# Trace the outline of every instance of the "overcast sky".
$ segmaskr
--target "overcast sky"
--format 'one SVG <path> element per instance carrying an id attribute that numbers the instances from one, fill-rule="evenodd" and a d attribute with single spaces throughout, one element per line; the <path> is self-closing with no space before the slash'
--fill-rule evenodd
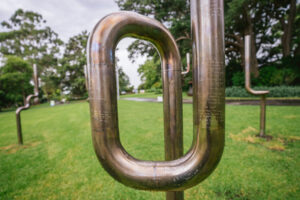
<path id="1" fill-rule="evenodd" d="M 17 9 L 21 8 L 24 10 L 28 10 L 40 13 L 47 22 L 46 24 L 51 27 L 54 31 L 58 33 L 60 38 L 66 42 L 72 36 L 79 34 L 81 31 L 86 30 L 90 32 L 95 24 L 103 17 L 108 14 L 119 10 L 117 4 L 112 0 L 0 0 L 0 21 L 8 20 Z M 123 39 L 118 46 L 118 51 L 116 54 L 120 61 L 118 66 L 121 66 L 130 79 L 131 84 L 135 86 L 135 89 L 140 83 L 140 77 L 138 77 L 137 69 L 139 65 L 143 63 L 146 57 L 139 57 L 133 65 L 128 58 L 128 53 L 126 49 L 133 40 L 131 39 Z"/>

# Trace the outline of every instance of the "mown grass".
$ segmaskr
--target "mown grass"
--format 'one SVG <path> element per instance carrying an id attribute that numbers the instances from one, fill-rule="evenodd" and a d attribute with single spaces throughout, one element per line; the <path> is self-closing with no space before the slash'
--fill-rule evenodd
<path id="1" fill-rule="evenodd" d="M 111 178 L 101 167 L 96 157 L 92 146 L 88 103 L 82 102 L 73 104 L 50 107 L 43 105 L 34 107 L 21 113 L 24 139 L 24 147 L 18 147 L 16 133 L 15 116 L 14 112 L 0 113 L 0 199 L 31 199 L 104 199 L 140 200 L 144 199 L 159 200 L 165 199 L 164 192 L 151 192 L 135 190 L 122 185 Z M 256 134 L 256 130 L 259 126 L 259 106 L 226 106 L 226 144 L 222 160 L 213 174 L 197 186 L 185 191 L 185 199 L 197 199 L 201 200 L 224 199 L 300 199 L 300 170 L 300 138 L 300 107 L 267 107 L 267 134 L 272 135 L 275 141 L 279 141 L 283 149 L 276 148 L 269 148 L 270 144 L 266 141 L 253 141 L 248 138 Z M 163 116 L 161 103 L 135 102 L 119 100 L 119 119 L 121 140 L 127 151 L 137 158 L 149 160 L 164 160 L 163 133 Z M 186 152 L 191 144 L 192 134 L 192 105 L 184 104 L 184 147 Z"/>

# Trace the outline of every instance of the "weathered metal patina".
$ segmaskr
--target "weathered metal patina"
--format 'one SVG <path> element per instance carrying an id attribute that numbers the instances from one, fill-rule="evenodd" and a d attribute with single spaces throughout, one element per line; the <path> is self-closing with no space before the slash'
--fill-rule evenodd
<path id="1" fill-rule="evenodd" d="M 191 0 L 192 45 L 193 51 L 192 65 L 193 75 L 193 125 L 194 133 L 192 146 L 187 153 L 183 156 L 182 111 L 181 65 L 180 55 L 175 41 L 169 31 L 159 21 L 131 12 L 121 12 L 110 14 L 99 21 L 91 33 L 88 42 L 88 63 L 87 67 L 92 133 L 94 147 L 97 157 L 106 171 L 118 181 L 126 185 L 137 189 L 161 191 L 167 191 L 167 199 L 183 199 L 183 191 L 201 182 L 213 172 L 221 158 L 224 146 L 225 118 L 225 79 L 224 56 L 224 25 L 223 0 Z M 115 64 L 115 49 L 119 41 L 125 37 L 133 37 L 149 41 L 155 46 L 161 57 L 162 69 L 164 115 L 165 161 L 154 161 L 138 160 L 127 153 L 120 142 L 118 121 Z"/>

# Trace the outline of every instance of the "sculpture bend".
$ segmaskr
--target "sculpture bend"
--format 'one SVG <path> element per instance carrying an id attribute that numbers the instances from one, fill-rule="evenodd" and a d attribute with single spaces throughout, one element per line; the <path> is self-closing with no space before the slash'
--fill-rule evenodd
<path id="1" fill-rule="evenodd" d="M 251 61 L 250 63 L 251 55 L 251 37 L 250 35 L 246 35 L 245 38 L 245 88 L 247 92 L 253 95 L 258 95 L 258 96 L 262 95 L 266 95 L 270 92 L 266 90 L 255 90 L 251 88 L 251 74 L 250 69 Z"/>
<path id="2" fill-rule="evenodd" d="M 32 94 L 27 96 L 25 101 L 25 105 L 18 108 L 17 107 L 16 114 L 17 131 L 18 139 L 18 143 L 22 145 L 23 143 L 22 131 L 21 124 L 21 117 L 20 115 L 22 110 L 25 110 L 29 108 L 30 106 L 30 102 L 31 98 L 35 97 L 39 97 L 38 96 L 37 92 L 36 94 Z"/>
<path id="3" fill-rule="evenodd" d="M 224 110 L 225 106 L 224 57 L 224 33 L 223 0 L 191 0 L 191 13 L 193 44 L 193 107 L 194 115 L 192 148 L 183 156 L 182 139 L 182 100 L 181 77 L 181 58 L 175 41 L 170 33 L 162 24 L 155 20 L 132 12 L 120 12 L 111 14 L 100 20 L 91 33 L 88 42 L 88 80 L 92 133 L 94 148 L 97 156 L 102 165 L 110 175 L 120 182 L 128 186 L 139 189 L 162 191 L 177 191 L 189 188 L 204 180 L 216 167 L 222 155 L 224 144 Z M 156 48 L 160 55 L 162 64 L 164 127 L 166 149 L 170 149 L 170 152 L 166 152 L 166 161 L 151 161 L 139 160 L 129 155 L 120 143 L 118 122 L 116 88 L 115 63 L 115 49 L 119 41 L 125 37 L 133 37 L 150 41 Z M 169 148 L 168 145 L 177 146 L 177 148 Z"/>

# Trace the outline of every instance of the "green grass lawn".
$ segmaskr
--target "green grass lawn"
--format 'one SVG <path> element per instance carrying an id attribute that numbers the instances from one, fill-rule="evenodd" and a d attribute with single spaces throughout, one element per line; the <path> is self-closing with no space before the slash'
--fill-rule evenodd
<path id="1" fill-rule="evenodd" d="M 96 157 L 92 146 L 88 102 L 81 102 L 53 107 L 41 105 L 22 112 L 22 121 L 24 141 L 24 147 L 17 146 L 15 112 L 0 113 L 0 199 L 40 200 L 45 199 L 99 199 L 104 200 L 117 199 L 140 200 L 144 199 L 161 200 L 165 199 L 165 194 L 161 192 L 151 192 L 135 190 L 122 185 L 111 178 L 101 167 Z M 278 199 L 283 200 L 300 198 L 300 131 L 300 107 L 283 107 L 267 106 L 267 134 L 274 136 L 273 141 L 266 141 L 258 139 L 253 136 L 258 133 L 259 121 L 259 106 L 226 106 L 226 144 L 222 160 L 213 174 L 197 186 L 185 191 L 185 199 L 213 200 L 218 199 Z M 135 102 L 120 100 L 119 105 L 119 118 L 121 141 L 127 151 L 137 158 L 149 160 L 164 160 L 163 133 L 163 116 L 161 103 Z M 192 138 L 192 105 L 184 103 L 184 147 L 186 152 L 190 146 Z"/>

